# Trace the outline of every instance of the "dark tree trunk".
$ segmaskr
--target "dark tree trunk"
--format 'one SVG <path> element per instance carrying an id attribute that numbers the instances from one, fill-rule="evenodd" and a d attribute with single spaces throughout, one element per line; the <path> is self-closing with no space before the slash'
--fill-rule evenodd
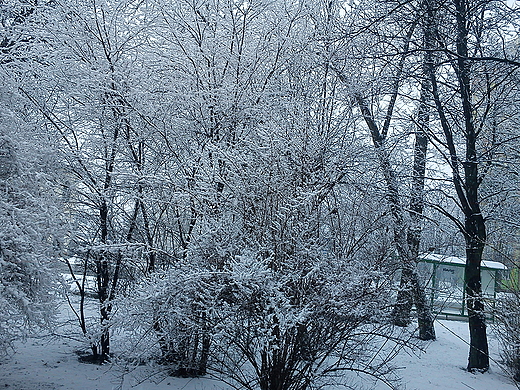
<path id="1" fill-rule="evenodd" d="M 482 298 L 481 277 L 480 268 L 486 235 L 484 219 L 480 213 L 466 216 L 465 224 L 466 230 L 466 256 L 465 277 L 468 317 L 469 315 L 470 346 L 470 350 L 468 362 L 468 371 L 486 371 L 489 367 L 489 358 L 483 296 Z"/>
<path id="2" fill-rule="evenodd" d="M 207 315 L 204 312 L 202 316 L 202 331 L 201 350 L 198 365 L 198 375 L 205 375 L 207 371 L 207 366 L 209 358 L 210 348 L 211 344 L 210 327 L 209 327 Z"/>
<path id="3" fill-rule="evenodd" d="M 421 95 L 418 116 L 418 122 L 415 137 L 414 157 L 412 177 L 412 185 L 409 209 L 410 219 L 407 236 L 408 249 L 412 260 L 416 263 L 419 255 L 420 242 L 422 229 L 422 220 L 424 208 L 424 194 L 426 159 L 428 144 L 426 129 L 429 123 L 427 100 L 430 88 L 429 80 L 424 79 L 421 84 Z M 393 323 L 398 326 L 406 326 L 411 323 L 410 314 L 414 302 L 417 310 L 419 338 L 423 340 L 431 340 L 435 339 L 434 319 L 424 289 L 415 267 L 407 267 L 402 269 L 400 287 L 392 315 Z M 425 57 L 424 66 L 431 66 L 431 54 L 427 53 Z"/>
<path id="4" fill-rule="evenodd" d="M 108 262 L 106 258 L 106 253 L 101 253 L 96 261 L 97 261 L 97 271 L 98 297 L 100 304 L 100 319 L 102 331 L 100 341 L 99 349 L 97 348 L 93 349 L 94 358 L 101 362 L 108 360 L 110 352 L 110 336 L 108 326 L 108 322 L 110 318 L 111 308 L 109 301 L 109 271 Z"/>
<path id="5" fill-rule="evenodd" d="M 457 69 L 465 126 L 466 150 L 466 160 L 464 164 L 465 193 L 466 197 L 463 201 L 465 218 L 466 261 L 465 276 L 470 336 L 470 350 L 468 362 L 468 371 L 486 371 L 489 367 L 489 361 L 483 298 L 482 296 L 480 266 L 486 239 L 485 221 L 481 213 L 478 195 L 479 184 L 477 152 L 477 133 L 474 124 L 471 89 L 471 65 L 468 59 L 468 26 L 469 8 L 466 0 L 454 0 L 456 10 L 457 28 Z"/>
<path id="6" fill-rule="evenodd" d="M 400 289 L 398 293 L 397 301 L 392 312 L 392 323 L 397 326 L 407 326 L 411 323 L 410 314 L 413 302 L 416 305 L 419 334 L 420 340 L 435 340 L 436 337 L 433 317 L 431 313 L 431 309 L 428 303 L 426 293 L 423 287 L 418 274 L 414 269 L 408 267 L 402 269 Z"/>
<path id="7" fill-rule="evenodd" d="M 424 288 L 418 276 L 418 272 L 412 273 L 412 290 L 414 294 L 414 302 L 416 306 L 417 312 L 419 335 L 420 340 L 435 340 L 436 338 L 434 325 L 434 321 Z"/>
<path id="8" fill-rule="evenodd" d="M 110 317 L 111 307 L 109 300 L 109 295 L 110 271 L 107 256 L 109 255 L 103 249 L 96 260 L 96 269 L 98 289 L 98 297 L 100 304 L 100 319 L 102 330 L 100 341 L 100 348 L 97 352 L 98 356 L 93 357 L 102 362 L 108 360 L 110 352 L 110 336 L 108 326 L 108 322 Z M 105 244 L 107 243 L 108 233 L 108 205 L 103 200 L 100 210 L 101 243 Z"/>
<path id="9" fill-rule="evenodd" d="M 464 236 L 466 245 L 465 287 L 469 320 L 470 346 L 467 370 L 472 371 L 479 371 L 483 372 L 489 370 L 489 361 L 483 298 L 482 294 L 480 269 L 482 256 L 486 241 L 486 231 L 485 220 L 481 213 L 478 193 L 480 182 L 478 167 L 477 144 L 478 132 L 475 127 L 471 88 L 471 63 L 468 57 L 468 29 L 471 11 L 467 0 L 453 0 L 456 22 L 456 57 L 451 60 L 456 73 L 461 103 L 461 110 L 463 121 L 463 138 L 465 142 L 465 158 L 462 164 L 459 158 L 452 128 L 448 119 L 448 115 L 441 100 L 435 73 L 431 68 L 428 72 L 432 85 L 432 92 L 449 153 L 450 163 L 453 175 L 452 179 L 459 202 L 460 207 L 464 215 L 464 224 L 451 217 L 458 225 Z M 460 165 L 464 173 L 462 178 Z"/>
<path id="10" fill-rule="evenodd" d="M 400 284 L 396 301 L 394 304 L 393 310 L 391 315 L 392 323 L 397 326 L 405 327 L 411 324 L 411 311 L 413 304 L 413 297 L 412 286 L 413 270 L 408 267 L 401 269 Z"/>
<path id="11" fill-rule="evenodd" d="M 426 169 L 426 161 L 429 141 L 427 135 L 430 120 L 429 109 L 429 104 L 431 89 L 431 83 L 427 76 L 429 68 L 433 70 L 434 65 L 432 51 L 426 50 L 423 57 L 423 64 L 424 76 L 421 82 L 420 101 L 418 111 L 415 139 L 413 169 L 412 176 L 411 197 L 409 206 L 410 222 L 407 239 L 412 258 L 417 262 L 419 254 L 424 208 L 424 200 Z M 433 318 L 431 310 L 422 282 L 416 273 L 412 275 L 413 299 L 417 310 L 419 334 L 419 338 L 423 340 L 432 340 L 436 338 Z M 423 41 L 424 48 L 431 49 L 434 45 L 434 40 L 432 28 L 433 22 L 433 14 L 431 10 L 433 0 L 424 0 L 424 5 L 429 11 L 422 25 Z"/>

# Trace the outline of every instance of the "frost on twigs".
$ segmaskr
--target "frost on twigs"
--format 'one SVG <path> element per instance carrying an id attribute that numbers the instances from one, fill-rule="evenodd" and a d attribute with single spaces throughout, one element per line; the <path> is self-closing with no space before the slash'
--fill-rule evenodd
<path id="1" fill-rule="evenodd" d="M 167 271 L 155 274 L 140 284 L 131 296 L 119 301 L 118 316 L 114 320 L 117 328 L 126 333 L 128 351 L 125 356 L 135 356 L 135 363 L 153 358 L 173 375 L 188 376 L 209 374 L 242 389 L 305 389 L 316 384 L 345 379 L 343 372 L 352 371 L 384 379 L 391 356 L 380 351 L 381 339 L 392 339 L 391 329 L 382 318 L 388 304 L 383 282 L 386 278 L 379 272 L 351 264 L 342 266 L 323 260 L 308 268 L 275 270 L 270 267 L 270 259 L 263 259 L 251 252 L 235 257 L 219 270 L 195 267 L 191 264 L 179 264 Z"/>

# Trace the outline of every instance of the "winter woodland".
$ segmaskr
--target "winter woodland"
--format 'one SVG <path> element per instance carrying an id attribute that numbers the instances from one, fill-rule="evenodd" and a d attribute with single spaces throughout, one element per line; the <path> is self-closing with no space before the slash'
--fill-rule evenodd
<path id="1" fill-rule="evenodd" d="M 471 373 L 486 373 L 493 365 L 488 346 L 488 333 L 494 330 L 500 344 L 502 365 L 513 380 L 520 381 L 520 7 L 512 0 L 471 0 L 0 0 L 0 357 L 8 363 L 21 340 L 43 334 L 59 338 L 73 337 L 81 343 L 80 362 L 131 369 L 144 365 L 171 377 L 217 379 L 231 388 L 254 390 L 303 390 L 347 386 L 345 373 L 354 373 L 396 389 L 392 360 L 401 348 L 414 352 L 421 341 L 436 343 L 435 318 L 427 276 L 417 264 L 425 252 L 465 258 L 463 287 L 469 334 L 468 359 L 457 363 Z M 499 261 L 508 268 L 495 283 L 498 293 L 492 302 L 482 294 L 481 261 Z M 64 333 L 64 309 L 72 313 Z"/>

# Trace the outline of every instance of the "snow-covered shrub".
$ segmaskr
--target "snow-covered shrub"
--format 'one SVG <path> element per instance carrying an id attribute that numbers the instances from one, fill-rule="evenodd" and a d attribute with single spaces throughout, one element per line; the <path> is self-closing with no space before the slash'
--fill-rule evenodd
<path id="1" fill-rule="evenodd" d="M 339 265 L 326 262 L 318 262 L 310 268 L 274 270 L 270 267 L 269 259 L 263 260 L 252 253 L 245 253 L 228 262 L 223 270 L 198 269 L 192 263 L 179 265 L 163 273 L 156 273 L 137 287 L 131 296 L 119 301 L 115 325 L 125 336 L 127 348 L 123 356 L 132 356 L 141 361 L 155 357 L 157 361 L 168 364 L 170 373 L 177 375 L 201 375 L 207 372 L 231 382 L 236 388 L 251 389 L 305 389 L 325 378 L 345 370 L 363 371 L 371 375 L 382 375 L 384 369 L 371 349 L 376 338 L 384 335 L 387 330 L 383 317 L 387 306 L 386 279 L 381 273 L 352 264 Z"/>
<path id="2" fill-rule="evenodd" d="M 48 326 L 49 314 L 52 310 L 52 298 L 48 290 L 47 276 L 45 271 L 46 267 L 43 260 L 32 254 L 24 254 L 20 255 L 16 252 L 23 243 L 16 242 L 8 237 L 0 237 L 0 308 L 0 356 L 6 353 L 12 346 L 12 342 L 17 339 L 22 338 L 31 330 Z"/>
<path id="3" fill-rule="evenodd" d="M 52 175 L 58 175 L 55 163 L 50 156 L 54 156 L 45 147 L 45 141 L 39 138 L 32 127 L 16 117 L 16 113 L 8 109 L 8 97 L 17 102 L 16 96 L 9 94 L 2 88 L 0 94 L 3 98 L 0 102 L 0 355 L 5 355 L 13 346 L 12 342 L 29 334 L 47 327 L 51 324 L 54 309 L 53 290 L 56 285 L 53 259 L 64 227 L 60 220 L 59 203 L 52 185 Z"/>
<path id="4" fill-rule="evenodd" d="M 273 271 L 267 264 L 246 256 L 238 259 L 230 268 L 230 291 L 221 306 L 228 309 L 217 312 L 227 314 L 219 318 L 221 330 L 217 335 L 214 347 L 216 361 L 212 369 L 233 380 L 237 388 L 268 390 L 274 388 L 283 390 L 302 389 L 328 381 L 339 372 L 350 370 L 361 371 L 376 375 L 382 375 L 384 370 L 370 350 L 377 335 L 384 335 L 387 329 L 381 322 L 387 303 L 383 287 L 385 278 L 380 273 L 352 264 L 340 266 L 326 261 L 318 261 L 309 267 Z"/>
<path id="5" fill-rule="evenodd" d="M 121 333 L 121 346 L 124 351 L 123 355 L 138 362 L 147 361 L 152 359 L 168 367 L 169 374 L 179 376 L 193 376 L 205 374 L 209 352 L 212 312 L 216 307 L 218 293 L 220 273 L 201 270 L 188 264 L 179 264 L 166 271 L 158 271 L 136 286 L 127 297 L 121 298 L 114 304 L 118 307 L 115 315 L 113 329 Z"/>
<path id="6" fill-rule="evenodd" d="M 506 365 L 510 368 L 512 376 L 516 381 L 520 381 L 520 291 L 517 289 L 510 290 L 512 291 L 500 293 L 495 310 L 494 323 L 496 334 L 501 344 L 502 350 L 502 356 Z"/>
<path id="7" fill-rule="evenodd" d="M 53 296 L 53 267 L 51 258 L 47 252 L 47 237 L 45 233 L 45 213 L 38 215 L 39 210 L 31 207 L 29 199 L 25 199 L 23 207 L 13 202 L 0 201 L 0 348 L 0 355 L 6 353 L 14 340 L 25 337 L 28 333 L 50 326 L 54 307 Z"/>

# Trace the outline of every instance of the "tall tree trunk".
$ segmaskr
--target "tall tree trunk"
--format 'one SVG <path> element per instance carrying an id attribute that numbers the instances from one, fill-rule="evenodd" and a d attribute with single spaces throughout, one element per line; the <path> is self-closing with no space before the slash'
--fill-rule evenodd
<path id="1" fill-rule="evenodd" d="M 489 367 L 489 359 L 483 296 L 482 298 L 481 277 L 480 268 L 486 235 L 485 223 L 482 215 L 479 213 L 466 216 L 465 221 L 466 235 L 465 233 L 466 243 L 465 287 L 466 291 L 467 305 L 469 320 L 470 342 L 470 350 L 468 362 L 468 371 L 486 371 Z"/>
<path id="2" fill-rule="evenodd" d="M 96 265 L 97 271 L 98 297 L 100 304 L 100 317 L 102 332 L 100 342 L 99 360 L 102 362 L 109 359 L 110 349 L 110 333 L 108 325 L 112 309 L 111 300 L 110 280 L 109 253 L 104 247 L 98 256 Z M 100 195 L 101 195 L 99 210 L 100 236 L 100 241 L 102 246 L 108 245 L 109 213 L 109 208 L 106 197 L 111 186 L 113 173 L 115 168 L 115 162 L 117 151 L 116 143 L 119 136 L 119 126 L 116 125 L 112 136 L 105 152 L 105 176 L 103 184 L 103 190 Z M 117 284 L 117 275 L 114 275 L 112 281 L 112 292 Z"/>
<path id="3" fill-rule="evenodd" d="M 111 307 L 109 300 L 109 282 L 110 284 L 109 266 L 107 257 L 108 255 L 105 249 L 103 249 L 96 260 L 96 271 L 98 290 L 98 297 L 100 304 L 100 319 L 102 331 L 100 341 L 100 349 L 93 349 L 94 358 L 102 362 L 109 359 L 110 349 L 110 335 L 108 327 L 108 322 L 110 317 Z M 101 243 L 106 246 L 108 235 L 108 207 L 104 199 L 100 208 Z"/>
<path id="4" fill-rule="evenodd" d="M 412 187 L 411 198 L 409 207 L 410 221 L 411 221 L 408 229 L 407 240 L 411 257 L 416 263 L 419 255 L 420 243 L 422 228 L 422 220 L 424 208 L 424 195 L 425 175 L 426 157 L 428 145 L 428 140 L 425 129 L 428 125 L 429 121 L 427 101 L 426 97 L 429 92 L 429 84 L 427 80 L 423 80 L 421 88 L 421 98 L 418 116 L 418 127 L 416 134 L 412 180 Z M 436 338 L 431 308 L 428 302 L 424 288 L 417 272 L 413 273 L 403 270 L 403 274 L 410 282 L 413 294 L 412 299 L 415 304 L 417 312 L 419 333 L 419 338 L 423 340 L 432 340 Z"/>
<path id="5" fill-rule="evenodd" d="M 407 239 L 412 258 L 417 262 L 419 254 L 424 206 L 424 201 L 426 166 L 426 160 L 429 142 L 427 132 L 430 120 L 428 103 L 431 89 L 431 84 L 428 77 L 424 76 L 421 82 L 420 101 L 418 111 L 416 128 L 410 204 L 409 205 L 410 222 Z M 435 340 L 435 332 L 431 310 L 423 286 L 416 273 L 411 275 L 413 298 L 417 310 L 419 333 L 419 338 L 425 340 Z M 428 49 L 423 56 L 423 63 L 424 75 L 428 74 L 428 70 L 434 66 L 431 48 L 434 46 L 432 29 L 433 19 L 433 13 L 428 11 L 422 27 L 424 47 Z M 431 10 L 431 0 L 424 0 L 427 9 Z"/>
<path id="6" fill-rule="evenodd" d="M 419 255 L 420 242 L 422 229 L 422 219 L 424 208 L 424 193 L 426 158 L 428 146 L 428 139 L 425 131 L 429 122 L 427 99 L 429 92 L 429 83 L 426 78 L 421 84 L 421 92 L 417 128 L 415 134 L 415 141 L 411 191 L 409 209 L 410 221 L 407 234 L 407 243 L 411 258 L 416 262 Z M 407 326 L 410 322 L 410 313 L 414 302 L 415 303 L 418 317 L 419 337 L 425 340 L 435 339 L 435 333 L 433 323 L 433 317 L 421 282 L 413 268 L 408 267 L 402 269 L 400 287 L 392 315 L 393 323 L 398 326 Z M 425 59 L 425 63 L 429 60 Z"/>
<path id="7" fill-rule="evenodd" d="M 457 28 L 457 58 L 458 78 L 464 118 L 466 145 L 466 160 L 464 164 L 464 186 L 466 198 L 464 202 L 465 226 L 464 234 L 466 242 L 466 257 L 465 276 L 470 336 L 470 349 L 468 363 L 468 371 L 476 370 L 485 371 L 489 368 L 488 348 L 481 283 L 480 267 L 486 239 L 485 221 L 481 213 L 478 195 L 479 184 L 477 153 L 477 134 L 474 123 L 471 90 L 471 65 L 468 59 L 468 7 L 467 0 L 454 0 L 456 10 Z"/>
<path id="8" fill-rule="evenodd" d="M 474 122 L 474 109 L 472 104 L 471 83 L 471 63 L 468 57 L 468 43 L 469 9 L 467 0 L 453 0 L 456 22 L 456 56 L 452 61 L 457 78 L 458 88 L 461 100 L 461 111 L 463 119 L 463 138 L 465 142 L 465 159 L 462 164 L 458 155 L 453 132 L 444 106 L 441 100 L 435 73 L 431 68 L 428 73 L 432 84 L 432 92 L 449 153 L 449 161 L 452 171 L 452 179 L 459 202 L 460 207 L 464 215 L 464 225 L 451 217 L 458 225 L 465 238 L 466 247 L 465 288 L 469 321 L 470 347 L 467 370 L 472 371 L 487 371 L 489 367 L 488 348 L 482 291 L 480 267 L 486 240 L 486 231 L 485 220 L 481 213 L 478 191 L 480 186 L 477 152 L 477 140 L 478 134 Z M 464 177 L 461 176 L 460 165 L 462 165 Z"/>
<path id="9" fill-rule="evenodd" d="M 395 325 L 404 326 L 410 324 L 410 309 L 415 302 L 418 313 L 418 324 L 420 331 L 420 337 L 426 340 L 435 339 L 435 333 L 433 320 L 424 289 L 421 285 L 417 270 L 417 255 L 411 251 L 408 235 L 410 226 L 407 222 L 402 206 L 396 174 L 390 162 L 389 154 L 385 146 L 386 129 L 390 122 L 386 121 L 382 132 L 380 132 L 369 107 L 362 97 L 358 95 L 356 98 L 364 118 L 369 128 L 374 145 L 378 156 L 380 167 L 385 178 L 387 189 L 387 200 L 390 206 L 394 224 L 394 240 L 398 254 L 401 260 L 402 277 L 397 299 L 392 314 L 392 320 Z M 417 165 L 424 164 L 424 161 L 418 161 Z M 416 185 L 420 184 L 421 179 L 418 179 Z M 418 239 L 416 249 L 418 252 Z M 390 118 L 390 112 L 386 118 Z"/>
<path id="10" fill-rule="evenodd" d="M 415 302 L 418 314 L 419 337 L 426 340 L 435 339 L 434 323 L 424 289 L 421 285 L 417 270 L 417 260 L 420 238 L 420 226 L 423 209 L 423 202 L 425 162 L 428 142 L 424 130 L 429 120 L 427 112 L 426 97 L 426 91 L 428 87 L 428 81 L 423 82 L 421 93 L 420 122 L 414 155 L 413 187 L 414 195 L 411 201 L 410 210 L 414 224 L 411 226 L 402 207 L 396 173 L 391 164 L 389 153 L 385 144 L 386 139 L 393 116 L 393 110 L 398 96 L 404 64 L 407 57 L 411 39 L 417 23 L 413 23 L 408 32 L 394 79 L 392 92 L 381 129 L 376 122 L 369 106 L 359 93 L 355 97 L 368 128 L 378 157 L 381 170 L 384 176 L 387 188 L 387 197 L 394 223 L 394 240 L 401 263 L 402 272 L 399 291 L 392 315 L 392 323 L 401 326 L 406 326 L 411 322 L 410 315 L 412 306 Z M 347 83 L 348 79 L 340 70 L 334 69 L 342 82 Z M 426 65 L 428 57 L 424 57 Z"/>

